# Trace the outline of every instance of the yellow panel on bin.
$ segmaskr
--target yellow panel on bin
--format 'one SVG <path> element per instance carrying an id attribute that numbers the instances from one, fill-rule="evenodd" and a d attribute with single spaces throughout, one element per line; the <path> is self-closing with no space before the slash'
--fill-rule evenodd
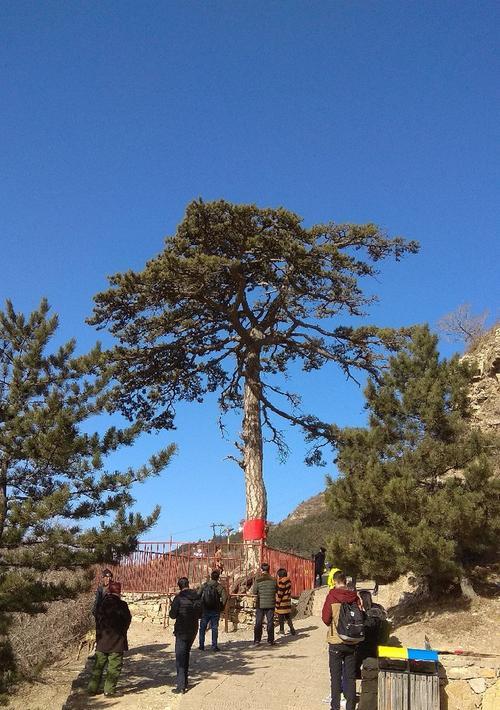
<path id="1" fill-rule="evenodd" d="M 403 659 L 408 660 L 408 649 L 406 648 L 385 646 L 378 646 L 378 657 L 381 658 Z"/>

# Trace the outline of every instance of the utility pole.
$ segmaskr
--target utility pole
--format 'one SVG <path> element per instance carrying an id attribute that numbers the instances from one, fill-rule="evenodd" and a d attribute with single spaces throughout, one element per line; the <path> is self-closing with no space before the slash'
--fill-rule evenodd
<path id="1" fill-rule="evenodd" d="M 218 537 L 221 538 L 224 534 L 227 538 L 227 542 L 229 545 L 229 538 L 230 534 L 234 531 L 234 528 L 228 524 L 218 523 L 213 523 L 209 526 L 213 529 L 213 539 L 216 540 L 216 527 L 218 530 Z"/>
<path id="2" fill-rule="evenodd" d="M 213 532 L 213 539 L 215 542 L 216 536 L 216 528 L 220 529 L 219 530 L 218 536 L 221 537 L 222 535 L 222 531 L 227 527 L 225 524 L 221 523 L 213 523 L 209 526 L 212 528 Z"/>

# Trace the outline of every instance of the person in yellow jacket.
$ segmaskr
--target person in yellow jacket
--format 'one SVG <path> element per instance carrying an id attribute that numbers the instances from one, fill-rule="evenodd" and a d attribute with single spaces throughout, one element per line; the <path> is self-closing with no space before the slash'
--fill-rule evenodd
<path id="1" fill-rule="evenodd" d="M 336 588 L 335 587 L 335 583 L 334 576 L 336 572 L 341 572 L 340 568 L 337 568 L 332 565 L 329 571 L 327 579 L 327 584 L 329 588 L 330 589 Z"/>

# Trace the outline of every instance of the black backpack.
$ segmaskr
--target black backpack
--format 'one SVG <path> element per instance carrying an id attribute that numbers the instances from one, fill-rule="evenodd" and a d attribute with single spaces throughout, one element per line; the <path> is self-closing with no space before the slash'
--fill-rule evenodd
<path id="1" fill-rule="evenodd" d="M 205 584 L 201 597 L 203 608 L 208 611 L 221 611 L 221 598 L 216 585 L 210 584 Z"/>
<path id="2" fill-rule="evenodd" d="M 351 603 L 343 602 L 340 606 L 340 610 L 337 625 L 337 633 L 341 640 L 352 644 L 359 643 L 364 640 L 365 634 L 365 617 L 364 613 L 359 607 L 356 601 Z"/>

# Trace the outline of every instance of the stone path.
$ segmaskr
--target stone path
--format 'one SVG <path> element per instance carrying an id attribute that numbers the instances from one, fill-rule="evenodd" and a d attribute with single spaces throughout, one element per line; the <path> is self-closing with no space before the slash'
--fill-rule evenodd
<path id="1" fill-rule="evenodd" d="M 297 623 L 297 636 L 277 636 L 276 646 L 270 646 L 265 642 L 256 648 L 249 639 L 225 644 L 224 651 L 219 654 L 195 651 L 192 678 L 194 687 L 182 697 L 179 706 L 180 710 L 250 710 L 269 710 L 273 709 L 288 710 L 324 710 L 329 707 L 320 701 L 329 694 L 329 680 L 324 627 L 317 618 L 311 617 Z"/>
<path id="2" fill-rule="evenodd" d="M 297 636 L 277 636 L 276 646 L 270 646 L 264 641 L 258 648 L 252 645 L 252 629 L 220 635 L 221 652 L 198 651 L 196 641 L 191 654 L 190 689 L 183 697 L 170 692 L 175 683 L 174 639 L 170 630 L 147 624 L 133 623 L 129 636 L 131 649 L 127 656 L 119 686 L 124 696 L 108 699 L 101 695 L 89 698 L 85 692 L 90 666 L 90 661 L 73 684 L 72 690 L 63 706 L 64 710 L 103 710 L 110 708 L 117 710 L 257 710 L 325 710 L 329 707 L 321 701 L 329 695 L 329 678 L 324 626 L 318 617 L 310 617 L 296 622 Z M 26 710 L 38 710 L 29 704 L 24 706 Z M 56 710 L 58 705 L 51 704 L 51 709 Z"/>

